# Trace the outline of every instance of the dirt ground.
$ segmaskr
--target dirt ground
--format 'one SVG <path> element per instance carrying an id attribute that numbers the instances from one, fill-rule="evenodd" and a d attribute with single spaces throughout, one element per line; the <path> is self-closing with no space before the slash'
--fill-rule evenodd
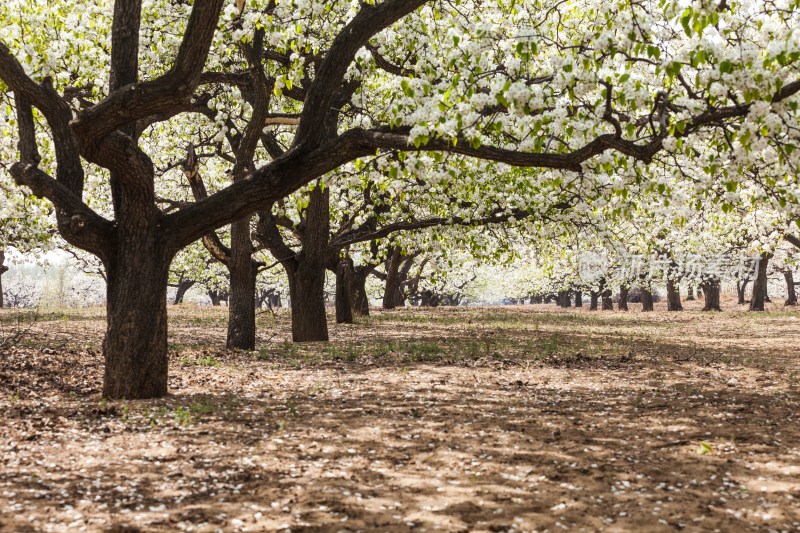
<path id="1" fill-rule="evenodd" d="M 379 312 L 353 326 L 332 326 L 331 344 L 291 345 L 287 312 L 259 314 L 259 351 L 251 353 L 224 351 L 225 309 L 170 308 L 171 396 L 160 400 L 107 402 L 101 398 L 103 312 L 96 309 L 23 314 L 3 309 L 0 318 L 0 531 L 29 531 L 334 531 L 800 531 L 800 311 L 701 313 L 692 301 L 681 313 L 561 311 L 550 305 Z"/>

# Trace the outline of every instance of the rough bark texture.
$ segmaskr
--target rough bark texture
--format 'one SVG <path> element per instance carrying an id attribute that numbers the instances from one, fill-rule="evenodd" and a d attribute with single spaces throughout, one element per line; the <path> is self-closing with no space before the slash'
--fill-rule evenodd
<path id="1" fill-rule="evenodd" d="M 582 307 L 583 305 L 583 295 L 582 291 L 575 291 L 575 307 Z"/>
<path id="2" fill-rule="evenodd" d="M 374 267 L 359 266 L 355 268 L 351 279 L 352 307 L 353 314 L 357 316 L 369 316 L 369 301 L 366 289 L 366 282 Z"/>
<path id="3" fill-rule="evenodd" d="M 642 285 L 641 289 L 642 293 L 642 311 L 653 311 L 653 294 L 648 285 Z"/>
<path id="4" fill-rule="evenodd" d="M 678 283 L 671 279 L 668 279 L 666 284 L 667 292 L 667 297 L 668 311 L 682 311 L 683 309 L 681 302 L 681 300 Z"/>
<path id="5" fill-rule="evenodd" d="M 767 272 L 769 260 L 772 256 L 767 253 L 762 253 L 758 264 L 757 275 L 753 283 L 752 296 L 749 309 L 751 311 L 764 311 L 765 309 L 764 305 L 767 297 L 767 285 L 768 283 Z"/>
<path id="6" fill-rule="evenodd" d="M 598 308 L 598 304 L 600 296 L 600 292 L 596 291 L 591 291 L 590 294 L 590 308 L 589 306 L 590 311 L 596 311 Z"/>
<path id="7" fill-rule="evenodd" d="M 9 270 L 7 266 L 6 267 L 4 263 L 5 259 L 5 252 L 2 250 L 0 250 L 0 308 L 4 307 L 3 287 L 2 282 L 2 278 L 3 274 Z"/>
<path id="8" fill-rule="evenodd" d="M 702 282 L 702 286 L 705 303 L 702 311 L 721 311 L 720 302 L 720 281 L 717 277 L 712 279 Z"/>
<path id="9" fill-rule="evenodd" d="M 129 236 L 129 241 L 120 246 L 117 256 L 106 266 L 107 280 L 107 331 L 103 346 L 105 365 L 103 396 L 115 399 L 135 399 L 159 397 L 166 394 L 168 370 L 166 293 L 169 267 L 171 259 L 165 251 L 156 246 L 136 246 L 142 243 L 153 243 L 142 235 L 134 234 Z"/>
<path id="10" fill-rule="evenodd" d="M 232 224 L 231 229 L 231 250 L 230 261 L 227 266 L 230 273 L 230 296 L 228 308 L 228 326 L 226 346 L 230 349 L 254 350 L 256 334 L 255 317 L 256 279 L 257 271 L 252 259 L 252 244 L 250 234 L 250 216 Z"/>
<path id="11" fill-rule="evenodd" d="M 342 323 L 353 324 L 352 284 L 353 280 L 353 264 L 351 259 L 347 258 L 342 258 L 337 265 L 336 272 L 336 288 L 335 303 L 336 323 Z"/>
<path id="12" fill-rule="evenodd" d="M 622 311 L 628 311 L 628 307 L 627 303 L 628 297 L 628 287 L 624 286 L 621 286 L 620 289 L 618 309 Z"/>
<path id="13" fill-rule="evenodd" d="M 393 309 L 401 305 L 403 300 L 401 292 L 401 288 L 402 282 L 400 272 L 403 256 L 400 248 L 394 247 L 390 252 L 386 261 L 386 275 L 384 295 L 382 303 L 382 308 L 386 310 Z"/>
<path id="14" fill-rule="evenodd" d="M 787 296 L 784 306 L 797 306 L 797 299 L 795 287 L 795 283 L 793 279 L 793 272 L 786 270 L 788 271 L 784 271 L 784 277 L 786 282 L 787 288 Z"/>

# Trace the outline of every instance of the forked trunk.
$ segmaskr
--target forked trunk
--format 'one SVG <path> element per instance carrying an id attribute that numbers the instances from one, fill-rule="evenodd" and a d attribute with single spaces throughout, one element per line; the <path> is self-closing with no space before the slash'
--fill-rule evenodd
<path id="1" fill-rule="evenodd" d="M 758 262 L 757 274 L 753 283 L 752 296 L 749 311 L 764 311 L 765 309 L 764 305 L 767 297 L 767 285 L 768 281 L 767 276 L 767 271 L 769 259 L 771 258 L 771 254 L 766 253 L 762 253 Z"/>
<path id="2" fill-rule="evenodd" d="M 618 309 L 622 311 L 628 311 L 627 301 L 628 299 L 628 287 L 625 286 L 621 286 L 620 289 Z"/>
<path id="3" fill-rule="evenodd" d="M 717 277 L 703 282 L 702 286 L 705 302 L 703 311 L 721 311 L 720 302 L 720 281 Z"/>
<path id="4" fill-rule="evenodd" d="M 667 291 L 667 295 L 668 311 L 683 311 L 679 289 L 679 285 L 672 279 L 668 279 L 666 285 Z"/>
<path id="5" fill-rule="evenodd" d="M 788 270 L 784 271 L 784 275 L 787 287 L 787 297 L 785 302 L 785 306 L 797 306 L 797 299 L 795 287 L 795 284 L 793 280 L 793 273 Z"/>
<path id="6" fill-rule="evenodd" d="M 230 274 L 230 293 L 228 311 L 228 327 L 226 347 L 230 349 L 255 350 L 256 327 L 255 323 L 256 293 L 256 269 L 252 259 L 252 246 L 250 234 L 250 221 L 249 217 L 231 224 L 231 257 L 228 266 Z"/>
<path id="7" fill-rule="evenodd" d="M 105 365 L 103 396 L 112 399 L 136 399 L 160 397 L 167 394 L 168 382 L 167 325 L 166 298 L 169 268 L 171 257 L 156 244 L 142 245 L 155 241 L 136 235 L 137 239 L 130 238 L 126 247 L 124 240 L 119 246 L 117 254 L 106 267 L 107 273 L 107 330 L 103 346 Z"/>
<path id="8" fill-rule="evenodd" d="M 288 272 L 290 291 L 292 323 L 292 337 L 294 342 L 327 341 L 329 337 L 326 318 L 324 289 L 325 279 L 325 269 L 324 264 L 298 258 L 296 269 Z"/>
<path id="9" fill-rule="evenodd" d="M 741 305 L 747 303 L 745 299 L 745 294 L 746 288 L 750 281 L 749 278 L 746 278 L 742 281 L 737 281 L 737 286 L 738 304 Z"/>

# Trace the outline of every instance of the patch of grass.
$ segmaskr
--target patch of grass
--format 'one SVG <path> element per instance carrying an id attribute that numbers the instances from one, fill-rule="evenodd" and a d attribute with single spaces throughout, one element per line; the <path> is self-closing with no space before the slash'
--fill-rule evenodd
<path id="1" fill-rule="evenodd" d="M 179 359 L 180 364 L 187 366 L 194 366 L 217 367 L 221 366 L 221 364 L 216 358 L 213 354 L 196 357 L 184 356 Z"/>

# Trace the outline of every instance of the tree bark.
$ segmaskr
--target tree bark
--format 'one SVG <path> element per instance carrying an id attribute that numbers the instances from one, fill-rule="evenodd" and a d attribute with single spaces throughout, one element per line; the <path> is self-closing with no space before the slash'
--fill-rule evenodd
<path id="1" fill-rule="evenodd" d="M 668 278 L 666 283 L 667 291 L 667 295 L 668 311 L 682 311 L 683 309 L 681 302 L 680 294 L 679 289 L 679 285 L 673 280 Z"/>
<path id="2" fill-rule="evenodd" d="M 613 310 L 613 306 L 612 293 L 610 289 L 607 289 L 602 292 L 601 298 L 602 306 L 602 310 Z"/>
<path id="3" fill-rule="evenodd" d="M 618 309 L 622 311 L 628 311 L 628 307 L 627 303 L 628 297 L 628 287 L 624 286 L 621 286 L 620 289 Z"/>
<path id="4" fill-rule="evenodd" d="M 176 292 L 173 304 L 176 305 L 183 303 L 185 295 L 189 289 L 194 286 L 196 282 L 193 280 L 181 280 L 177 285 Z"/>
<path id="5" fill-rule="evenodd" d="M 360 266 L 355 268 L 351 278 L 352 310 L 353 314 L 357 316 L 369 316 L 369 301 L 366 289 L 366 282 L 374 267 Z"/>
<path id="6" fill-rule="evenodd" d="M 704 296 L 705 303 L 702 311 L 721 311 L 720 302 L 720 282 L 719 278 L 712 278 L 714 279 L 707 280 L 702 283 L 702 287 Z"/>
<path id="7" fill-rule="evenodd" d="M 795 283 L 793 279 L 793 273 L 789 270 L 784 271 L 784 275 L 787 287 L 787 296 L 784 306 L 797 306 L 797 299 L 795 287 Z"/>
<path id="8" fill-rule="evenodd" d="M 10 269 L 4 264 L 5 258 L 5 254 L 4 250 L 0 250 L 0 308 L 4 307 L 4 298 L 3 291 L 2 278 L 3 274 Z"/>
<path id="9" fill-rule="evenodd" d="M 335 301 L 336 323 L 353 324 L 353 308 L 352 295 L 353 273 L 353 264 L 351 259 L 347 258 L 341 258 L 336 267 L 336 290 Z"/>
<path id="10" fill-rule="evenodd" d="M 292 337 L 294 342 L 303 342 L 326 341 L 329 339 L 325 309 L 324 291 L 325 275 L 326 270 L 323 264 L 310 261 L 299 261 L 297 268 L 291 272 L 287 272 L 289 280 L 292 321 Z"/>
<path id="11" fill-rule="evenodd" d="M 254 350 L 256 334 L 255 318 L 256 298 L 256 281 L 257 271 L 252 259 L 252 244 L 250 234 L 250 216 L 231 225 L 231 255 L 228 267 L 230 274 L 230 295 L 228 309 L 228 327 L 226 345 L 228 349 Z"/>
<path id="12" fill-rule="evenodd" d="M 582 295 L 582 291 L 575 291 L 575 307 L 581 307 L 583 306 Z"/>
<path id="13" fill-rule="evenodd" d="M 641 290 L 642 312 L 649 312 L 654 311 L 653 297 L 652 293 L 649 289 L 643 288 Z"/>
<path id="14" fill-rule="evenodd" d="M 745 294 L 746 288 L 750 281 L 749 278 L 746 278 L 742 281 L 737 281 L 737 288 L 738 304 L 741 305 L 747 303 L 745 299 Z"/>
<path id="15" fill-rule="evenodd" d="M 146 235 L 124 235 L 120 227 L 121 241 L 115 257 L 106 265 L 107 281 L 107 329 L 103 347 L 105 366 L 103 393 L 104 397 L 115 399 L 137 399 L 159 397 L 167 394 L 168 363 L 166 294 L 171 257 L 158 246 L 157 239 L 148 239 Z"/>
<path id="16" fill-rule="evenodd" d="M 402 259 L 402 253 L 399 247 L 394 247 L 387 258 L 386 263 L 386 275 L 384 295 L 382 305 L 383 309 L 388 310 L 396 308 L 402 298 L 400 294 L 401 288 L 400 270 Z"/>
<path id="17" fill-rule="evenodd" d="M 589 306 L 590 311 L 596 311 L 598 308 L 598 304 L 600 296 L 600 292 L 596 291 L 591 291 L 590 294 L 590 308 Z"/>
<path id="18" fill-rule="evenodd" d="M 695 292 L 694 285 L 689 283 L 688 287 L 686 301 L 693 301 L 696 299 L 695 296 Z"/>
<path id="19" fill-rule="evenodd" d="M 772 256 L 766 252 L 761 254 L 758 264 L 758 269 L 756 277 L 753 283 L 752 296 L 749 309 L 751 311 L 764 311 L 765 309 L 764 304 L 766 300 L 767 292 L 767 285 L 768 281 L 767 276 L 768 261 Z"/>
<path id="20" fill-rule="evenodd" d="M 563 291 L 559 291 L 557 297 L 558 305 L 563 308 L 569 308 L 571 305 L 571 301 L 569 291 L 565 291 L 561 290 Z"/>

